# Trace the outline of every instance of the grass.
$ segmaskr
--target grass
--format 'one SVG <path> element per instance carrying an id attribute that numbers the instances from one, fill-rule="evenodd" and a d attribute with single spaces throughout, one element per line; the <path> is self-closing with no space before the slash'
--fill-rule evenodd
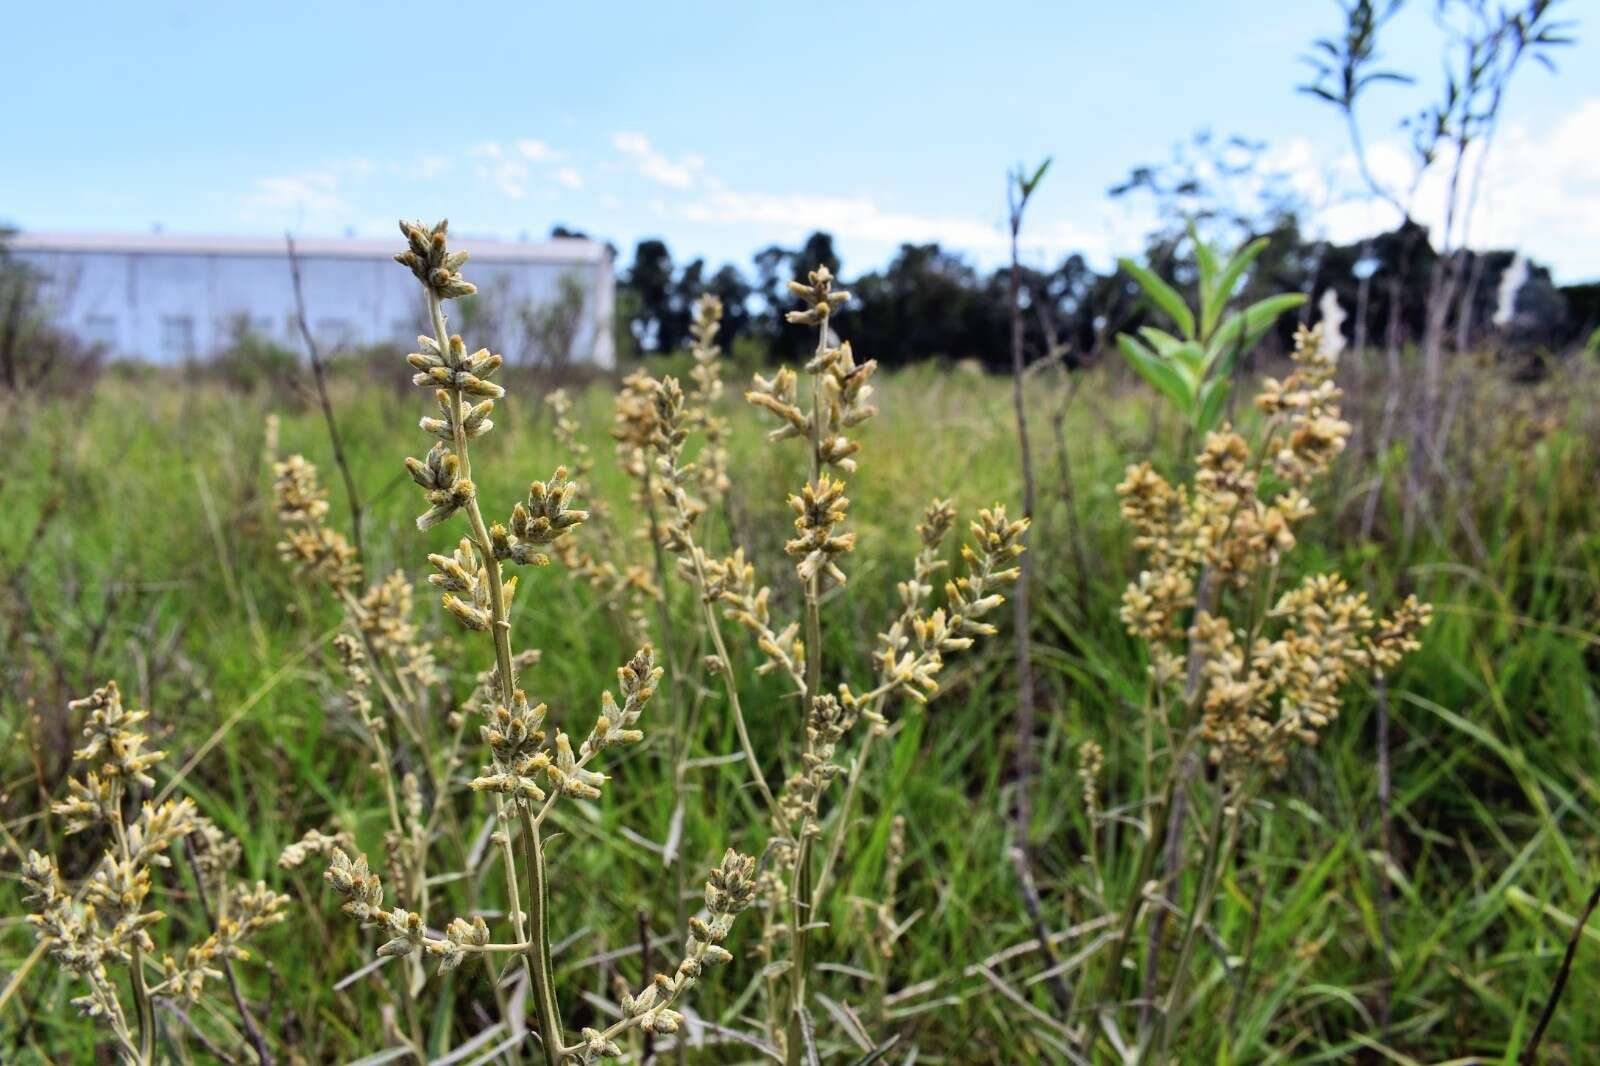
<path id="1" fill-rule="evenodd" d="M 1593 423 L 1595 388 L 1580 377 L 1526 386 L 1464 368 L 1446 479 L 1408 509 L 1401 454 L 1370 454 L 1383 396 L 1365 377 L 1350 383 L 1358 441 L 1342 461 L 1294 564 L 1307 572 L 1333 566 L 1375 589 L 1413 591 L 1436 604 L 1438 619 L 1388 690 L 1394 723 L 1394 864 L 1380 850 L 1372 693 L 1359 693 L 1243 840 L 1244 855 L 1221 883 L 1215 935 L 1250 964 L 1203 958 L 1195 1017 L 1237 1020 L 1188 1029 L 1183 1062 L 1515 1061 L 1600 866 L 1600 707 L 1593 670 L 1600 659 L 1600 438 Z M 264 938 L 264 964 L 240 971 L 280 1045 L 310 1062 L 350 1060 L 387 1046 L 372 988 L 336 986 L 370 950 L 313 871 L 287 878 L 274 867 L 277 853 L 309 827 L 348 827 L 369 852 L 382 840 L 385 804 L 324 672 L 337 608 L 297 586 L 277 560 L 264 452 L 266 416 L 277 414 L 280 453 L 305 452 L 334 486 L 334 522 L 345 517 L 319 412 L 292 391 L 241 393 L 157 375 L 106 378 L 90 392 L 6 408 L 8 460 L 0 474 L 0 760 L 6 856 L 0 890 L 0 969 L 11 974 L 34 949 L 15 883 L 19 851 L 51 844 L 69 875 L 81 872 L 90 848 L 55 838 L 37 814 L 58 790 L 75 731 L 64 703 L 115 676 L 135 705 L 151 707 L 173 770 L 210 744 L 182 785 L 210 817 L 244 841 L 244 871 L 297 898 L 296 917 Z M 885 757 L 866 776 L 848 863 L 816 941 L 821 996 L 858 1007 L 873 1038 L 901 1037 L 887 1061 L 1054 1062 L 1049 998 L 1040 951 L 1005 952 L 1032 939 L 1006 854 L 1012 679 L 1004 636 L 952 669 L 948 693 L 927 713 L 899 710 Z M 1035 639 L 1043 726 L 1033 839 L 1049 925 L 1071 932 L 1081 907 L 1062 886 L 1081 859 L 1085 830 L 1073 751 L 1087 737 L 1105 744 L 1109 796 L 1138 775 L 1143 664 L 1115 614 L 1133 560 L 1111 491 L 1128 459 L 1178 454 L 1178 435 L 1143 392 L 1091 372 L 1063 420 L 1090 573 L 1074 569 L 1051 422 L 1065 393 L 1047 374 L 1031 384 L 1042 503 L 1035 528 Z M 1006 382 L 928 368 L 887 377 L 852 486 L 851 524 L 860 534 L 846 600 L 830 607 L 829 661 L 861 664 L 912 558 L 916 517 L 932 495 L 952 495 L 960 512 L 1020 496 Z M 550 851 L 580 890 L 554 891 L 552 928 L 578 931 L 554 958 L 561 984 L 609 998 L 613 975 L 639 985 L 641 928 L 672 936 L 674 915 L 658 853 L 673 805 L 664 731 L 649 735 L 607 769 L 628 783 L 597 804 L 562 804 Z M 392 388 L 349 373 L 333 394 L 356 480 L 367 497 L 366 540 L 375 576 L 450 546 L 456 533 L 418 534 L 394 428 L 424 411 L 395 365 Z M 516 629 L 544 653 L 529 682 L 559 721 L 586 727 L 595 695 L 632 651 L 581 586 L 552 569 L 524 572 L 514 608 Z M 68 982 L 39 966 L 0 1011 L 0 1061 L 88 1062 L 99 1036 L 67 1008 Z M 798 450 L 759 447 L 759 420 L 737 411 L 731 441 L 739 539 L 773 561 L 789 523 L 782 488 L 803 481 Z M 520 381 L 473 454 L 482 492 L 504 501 L 560 461 L 536 384 Z M 694 770 L 682 844 L 697 873 L 763 813 L 735 766 Z M 1545 1048 L 1552 1061 L 1579 1062 L 1600 1040 L 1600 930 L 1589 931 Z M 908 925 L 887 967 L 889 996 L 876 1009 L 860 901 L 876 901 L 894 816 L 908 819 L 897 912 Z M 466 967 L 423 992 L 428 1036 L 439 1049 L 481 1028 L 482 970 Z M 577 391 L 577 414 L 598 464 L 584 495 L 628 515 L 629 481 L 608 459 L 609 383 Z M 742 681 L 757 752 L 785 751 L 796 709 L 753 673 Z M 736 1019 L 757 969 L 735 929 L 735 963 L 696 994 L 703 1015 Z M 419 614 L 458 663 L 490 666 L 487 641 L 465 640 L 430 605 Z M 696 748 L 716 756 L 740 750 L 714 695 Z M 1105 848 L 1105 872 L 1120 899 L 1130 890 L 1131 848 Z M 1386 470 L 1370 544 L 1358 537 L 1370 483 Z M 166 907 L 182 932 L 197 918 L 180 887 Z M 848 1046 L 850 1025 L 826 1018 L 824 1049 Z M 1073 931 L 1056 950 L 1066 958 L 1095 941 L 1094 929 Z M 735 667 L 750 674 L 758 656 L 730 631 Z M 594 1008 L 567 993 L 568 1025 L 590 1024 Z M 705 1061 L 751 1061 L 750 1049 L 707 1049 Z M 1379 1020 L 1392 967 L 1391 1023 Z M 674 617 L 693 606 L 675 584 Z"/>

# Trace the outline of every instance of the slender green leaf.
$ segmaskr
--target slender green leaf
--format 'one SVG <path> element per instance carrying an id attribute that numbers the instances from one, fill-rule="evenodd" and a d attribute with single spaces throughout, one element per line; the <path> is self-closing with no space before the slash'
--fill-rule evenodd
<path id="1" fill-rule="evenodd" d="M 1052 161 L 1048 156 L 1037 168 L 1031 177 L 1021 182 L 1024 199 L 1030 197 L 1044 177 Z"/>
<path id="2" fill-rule="evenodd" d="M 1211 338 L 1205 350 L 1205 364 L 1208 370 L 1215 370 L 1214 376 L 1226 377 L 1231 376 L 1233 366 L 1236 361 L 1240 322 L 1243 321 L 1235 314 L 1230 314 L 1229 318 Z"/>
<path id="3" fill-rule="evenodd" d="M 1197 429 L 1203 433 L 1212 431 L 1219 423 L 1231 390 L 1231 382 L 1222 378 L 1213 378 L 1201 387 L 1195 424 Z"/>
<path id="4" fill-rule="evenodd" d="M 1250 305 L 1243 313 L 1248 328 L 1253 328 L 1260 324 L 1269 325 L 1284 313 L 1299 307 L 1307 301 L 1304 293 L 1288 293 L 1269 297 Z"/>
<path id="5" fill-rule="evenodd" d="M 1186 342 L 1173 350 L 1168 358 L 1184 375 L 1188 380 L 1192 391 L 1197 390 L 1206 375 L 1205 355 L 1197 342 Z"/>
<path id="6" fill-rule="evenodd" d="M 1121 258 L 1119 263 L 1140 285 L 1146 296 L 1169 316 L 1184 336 L 1192 339 L 1195 335 L 1195 322 L 1193 314 L 1184 301 L 1180 294 L 1152 271 L 1128 258 Z"/>
<path id="7" fill-rule="evenodd" d="M 1217 277 L 1216 283 L 1202 305 L 1201 328 L 1202 336 L 1208 336 L 1217 323 L 1242 275 L 1267 246 L 1268 238 L 1258 238 L 1234 253 Z"/>
<path id="8" fill-rule="evenodd" d="M 1200 299 L 1202 308 L 1210 304 L 1219 272 L 1219 265 L 1214 249 L 1201 237 L 1195 224 L 1191 221 L 1188 225 L 1188 234 L 1193 245 L 1199 272 Z M 1203 322 L 1201 332 L 1202 337 L 1208 332 L 1210 327 Z"/>
<path id="9" fill-rule="evenodd" d="M 1138 329 L 1140 334 L 1157 355 L 1163 358 L 1171 358 L 1177 349 L 1186 342 L 1167 332 L 1151 326 L 1143 326 Z"/>
<path id="10" fill-rule="evenodd" d="M 1193 406 L 1193 395 L 1182 374 L 1175 366 L 1157 356 L 1136 339 L 1126 334 L 1119 334 L 1117 338 L 1120 350 L 1134 370 L 1147 382 L 1168 398 L 1185 414 L 1191 413 Z"/>
<path id="11" fill-rule="evenodd" d="M 1207 362 L 1217 376 L 1230 376 L 1239 355 L 1249 351 L 1282 314 L 1305 303 L 1305 294 L 1284 294 L 1262 300 L 1243 310 L 1230 313 L 1210 340 L 1207 350 Z"/>

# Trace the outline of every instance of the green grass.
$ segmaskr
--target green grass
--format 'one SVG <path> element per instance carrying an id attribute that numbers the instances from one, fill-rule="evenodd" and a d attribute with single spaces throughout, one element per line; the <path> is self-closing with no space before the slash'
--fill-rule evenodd
<path id="1" fill-rule="evenodd" d="M 1335 566 L 1376 591 L 1380 607 L 1412 589 L 1439 609 L 1422 649 L 1392 682 L 1395 864 L 1386 868 L 1379 846 L 1372 693 L 1357 693 L 1317 749 L 1296 762 L 1223 883 L 1214 931 L 1236 952 L 1257 931 L 1244 994 L 1214 952 L 1203 957 L 1183 1062 L 1513 1061 L 1542 1004 L 1577 911 L 1600 869 L 1600 706 L 1594 678 L 1600 643 L 1600 437 L 1592 423 L 1596 389 L 1580 379 L 1529 387 L 1472 372 L 1436 489 L 1408 512 L 1403 456 L 1350 451 L 1295 557 L 1298 569 Z M 296 912 L 243 971 L 281 1046 L 307 1062 L 344 1061 L 386 1046 L 373 989 L 332 987 L 365 960 L 371 940 L 340 915 L 314 871 L 291 880 L 274 867 L 278 851 L 311 826 L 347 825 L 370 852 L 381 849 L 384 802 L 325 671 L 337 609 L 297 586 L 278 562 L 263 453 L 266 415 L 278 414 L 281 452 L 301 451 L 321 465 L 339 523 L 347 518 L 319 413 L 290 392 L 245 395 L 156 376 L 102 381 L 92 393 L 4 407 L 6 460 L 0 473 L 0 766 L 6 852 L 0 889 L 0 971 L 10 974 L 34 948 L 16 887 L 17 849 L 55 847 L 68 874 L 80 874 L 90 850 L 38 816 L 60 784 L 75 733 L 64 703 L 110 677 L 155 714 L 172 771 L 230 722 L 184 786 L 206 812 L 244 841 L 246 872 L 297 896 Z M 896 709 L 897 732 L 868 775 L 847 861 L 815 954 L 842 967 L 822 974 L 820 992 L 860 1008 L 874 1036 L 902 1035 L 891 1062 L 1052 1062 L 1042 1028 L 971 966 L 1032 936 L 1007 857 L 1013 675 L 1005 635 L 957 667 L 948 692 L 928 710 Z M 1044 707 L 1034 837 L 1049 925 L 1065 929 L 1089 914 L 1078 892 L 1085 832 L 1073 748 L 1092 737 L 1107 747 L 1107 805 L 1133 794 L 1142 753 L 1142 653 L 1116 622 L 1116 601 L 1133 565 L 1112 490 L 1126 461 L 1152 454 L 1169 466 L 1179 439 L 1142 394 L 1092 374 L 1064 418 L 1089 573 L 1074 567 L 1052 420 L 1062 394 L 1051 378 L 1031 383 L 1041 504 L 1033 536 L 1038 587 L 1034 637 Z M 888 378 L 851 487 L 851 525 L 861 534 L 847 590 L 827 604 L 828 660 L 858 684 L 915 547 L 913 524 L 929 497 L 949 494 L 962 512 L 1020 497 L 1007 382 L 922 370 Z M 673 908 L 659 857 L 617 831 L 664 840 L 673 804 L 665 733 L 649 736 L 609 769 L 617 783 L 598 805 L 562 805 L 553 846 L 555 937 L 575 936 L 557 960 L 570 1025 L 591 1020 L 578 989 L 608 995 L 612 968 L 582 960 L 639 943 L 641 912 L 655 932 L 671 932 Z M 415 532 L 416 498 L 398 460 L 418 445 L 419 396 L 354 376 L 337 381 L 335 399 L 354 472 L 369 505 L 366 539 L 375 574 L 401 566 L 420 581 L 423 557 L 460 534 Z M 556 566 L 525 574 L 514 605 L 517 633 L 544 653 L 526 682 L 557 718 L 585 721 L 628 651 L 603 608 Z M 758 420 L 734 411 L 735 529 L 779 594 L 786 489 L 800 483 L 797 453 L 762 446 Z M 0 1061 L 90 1062 L 98 1035 L 69 1009 L 70 983 L 40 965 L 0 1015 Z M 508 502 L 560 461 L 531 383 L 519 383 L 472 454 L 483 499 Z M 736 765 L 696 770 L 682 838 L 694 868 L 708 866 L 727 844 L 760 847 L 765 822 Z M 892 817 L 907 817 L 909 845 L 898 913 L 912 921 L 887 972 L 892 999 L 880 1010 L 858 973 L 872 970 L 853 900 L 876 899 Z M 1600 930 L 1591 929 L 1546 1046 L 1551 1061 L 1580 1062 L 1600 1041 Z M 752 673 L 756 653 L 730 632 L 757 749 L 776 774 L 797 710 Z M 628 483 L 609 460 L 609 385 L 583 390 L 578 411 L 598 463 L 585 497 L 604 500 L 629 529 Z M 488 996 L 471 966 L 423 992 L 435 1039 L 458 1043 L 480 1027 L 470 1008 Z M 462 666 L 455 699 L 488 658 L 484 642 L 460 639 L 426 595 L 418 595 L 444 661 Z M 995 975 L 1041 1010 L 1052 1010 L 1037 952 L 996 963 Z M 758 966 L 743 955 L 695 1000 L 713 1018 L 734 1007 Z M 713 692 L 695 746 L 704 755 L 737 751 L 734 731 Z M 180 943 L 191 936 L 198 914 L 180 878 L 164 905 Z M 1114 896 L 1131 890 L 1133 851 L 1110 839 L 1104 863 Z M 1387 470 L 1370 544 L 1358 537 L 1369 484 Z M 1370 441 L 1383 397 L 1355 396 L 1353 421 Z M 1385 925 L 1393 974 L 1391 1026 L 1380 1036 Z M 473 826 L 485 808 L 466 794 L 455 799 Z M 613 964 L 633 984 L 640 979 L 636 954 Z M 687 620 L 691 605 L 675 583 L 673 616 Z M 704 1055 L 706 1061 L 749 1061 L 737 1048 Z M 730 535 L 721 519 L 710 527 L 714 552 Z M 687 624 L 669 650 L 688 661 Z M 831 1048 L 843 1030 L 821 1018 Z"/>

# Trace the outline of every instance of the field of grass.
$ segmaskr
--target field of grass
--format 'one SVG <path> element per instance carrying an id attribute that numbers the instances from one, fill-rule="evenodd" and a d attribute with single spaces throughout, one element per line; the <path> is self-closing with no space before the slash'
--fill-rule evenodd
<path id="1" fill-rule="evenodd" d="M 1421 648 L 1386 686 L 1392 726 L 1392 841 L 1382 841 L 1374 691 L 1354 690 L 1341 716 L 1245 821 L 1239 860 L 1223 873 L 1178 1054 L 1192 1063 L 1513 1061 L 1546 998 L 1577 914 L 1600 873 L 1600 502 L 1600 393 L 1585 366 L 1540 383 L 1513 383 L 1492 367 L 1462 368 L 1440 475 L 1409 489 L 1399 448 L 1374 455 L 1385 400 L 1382 375 L 1355 365 L 1346 374 L 1356 439 L 1321 492 L 1292 564 L 1297 572 L 1338 567 L 1385 609 L 1413 590 L 1438 610 Z M 371 853 L 381 852 L 385 801 L 329 674 L 338 606 L 295 581 L 276 556 L 267 424 L 276 415 L 277 454 L 303 453 L 321 466 L 339 524 L 348 518 L 321 414 L 302 389 L 238 391 L 152 372 L 111 376 L 79 395 L 6 400 L 0 480 L 0 871 L 0 1062 L 105 1062 L 104 1036 L 68 1007 L 74 984 L 34 953 L 15 874 L 28 848 L 54 851 L 68 875 L 83 874 L 92 849 L 40 814 L 61 792 L 77 730 L 65 703 L 116 677 L 172 755 L 160 771 L 243 844 L 242 872 L 292 896 L 293 908 L 239 972 L 281 1062 L 352 1061 L 389 1045 L 375 981 L 339 982 L 367 962 L 376 941 L 342 916 L 316 870 L 279 871 L 277 855 L 308 828 L 344 827 Z M 814 939 L 824 1061 L 854 1061 L 856 1017 L 874 1042 L 900 1035 L 886 1062 L 1057 1062 L 1056 1006 L 1008 853 L 1015 686 L 1009 626 L 953 667 L 939 703 L 894 708 L 891 737 L 864 778 L 839 883 Z M 1099 935 L 1080 886 L 1088 832 L 1074 750 L 1088 738 L 1106 748 L 1107 843 L 1140 814 L 1115 807 L 1141 774 L 1144 653 L 1116 619 L 1119 595 L 1136 567 L 1113 488 L 1133 459 L 1173 469 L 1184 442 L 1145 390 L 1097 369 L 1073 385 L 1049 371 L 1028 382 L 1040 503 L 1034 529 L 1034 646 L 1041 716 L 1032 838 L 1045 926 L 1064 932 L 1052 957 L 1069 960 Z M 868 656 L 912 561 L 917 517 L 930 497 L 951 496 L 963 520 L 997 500 L 1019 508 L 1018 453 L 1006 380 L 928 369 L 888 377 L 851 481 L 852 581 L 826 603 L 830 662 L 855 665 L 842 678 L 870 688 Z M 590 1024 L 620 976 L 639 985 L 641 939 L 673 934 L 675 907 L 659 847 L 674 832 L 672 770 L 651 710 L 644 744 L 613 760 L 606 798 L 556 808 L 551 922 L 569 1026 Z M 416 494 L 400 465 L 424 406 L 394 365 L 391 385 L 355 372 L 334 379 L 332 395 L 354 476 L 366 500 L 365 544 L 374 576 L 400 567 L 421 582 L 425 552 L 447 550 L 460 531 L 415 531 Z M 694 885 L 728 845 L 759 853 L 767 819 L 732 754 L 740 748 L 717 686 L 700 672 L 689 589 L 673 581 L 664 650 L 700 694 L 681 844 Z M 558 565 L 525 573 L 513 608 L 518 633 L 543 654 L 524 684 L 579 731 L 630 651 L 606 607 Z M 712 553 L 748 545 L 791 615 L 794 595 L 778 575 L 791 517 L 784 495 L 805 480 L 799 454 L 762 444 L 763 425 L 731 395 L 733 504 L 707 522 Z M 519 380 L 473 457 L 481 494 L 510 500 L 561 461 L 537 382 Z M 1589 929 L 1544 1049 L 1549 1062 L 1589 1062 L 1600 1044 L 1600 928 Z M 740 633 L 729 635 L 756 750 L 777 781 L 798 713 Z M 614 382 L 579 389 L 575 414 L 597 462 L 582 497 L 606 504 L 614 528 L 630 532 L 639 520 L 607 435 Z M 483 971 L 463 968 L 419 994 L 431 1047 L 457 1046 L 483 1026 Z M 738 1028 L 759 973 L 752 920 L 730 939 L 735 961 L 700 987 L 698 1014 Z M 453 702 L 492 661 L 486 644 L 460 633 L 421 586 L 418 615 L 454 672 Z M 893 908 L 905 931 L 886 955 L 870 939 L 894 818 L 905 817 L 906 853 Z M 181 943 L 200 919 L 185 875 L 157 890 Z M 1102 847 L 1107 893 L 1126 899 L 1137 877 L 1129 848 Z M 758 1053 L 735 1043 L 696 1051 L 694 1061 L 757 1061 Z M 488 807 L 462 789 L 446 800 L 474 831 Z"/>

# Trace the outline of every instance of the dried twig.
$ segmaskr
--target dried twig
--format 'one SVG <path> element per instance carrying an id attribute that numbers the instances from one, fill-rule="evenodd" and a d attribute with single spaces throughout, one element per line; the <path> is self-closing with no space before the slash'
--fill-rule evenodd
<path id="1" fill-rule="evenodd" d="M 1015 736 L 1012 859 L 1023 900 L 1038 938 L 1048 946 L 1048 931 L 1037 890 L 1031 854 L 1032 782 L 1035 770 L 1034 735 L 1036 728 L 1035 688 L 1031 660 L 1030 626 L 1031 554 L 1024 554 L 1020 561 L 1021 572 L 1013 598 L 1016 651 L 1017 705 L 1014 728 Z M 1048 159 L 1030 176 L 1017 169 L 1007 179 L 1011 258 L 1009 281 L 1010 333 L 1013 377 L 1013 402 L 1019 446 L 1023 495 L 1022 520 L 1032 522 L 1035 507 L 1036 493 L 1023 384 L 1027 373 L 1021 300 L 1021 271 L 1018 244 L 1025 206 L 1049 165 Z M 1052 992 L 1061 1011 L 1070 1010 L 1071 992 L 1063 979 L 1051 981 Z"/>
<path id="2" fill-rule="evenodd" d="M 255 1052 L 260 1066 L 273 1066 L 275 1060 L 255 1020 L 242 991 L 230 959 L 223 956 L 221 965 L 246 1037 Z M 216 928 L 216 918 L 194 848 L 193 837 L 189 835 L 184 841 L 186 856 L 195 881 L 197 896 L 209 928 Z"/>
<path id="3" fill-rule="evenodd" d="M 1547 999 L 1538 1022 L 1519 1060 L 1522 1066 L 1530 1066 L 1537 1061 L 1538 1050 L 1547 1029 L 1554 1016 L 1558 1004 L 1570 976 L 1579 942 L 1590 918 L 1600 905 L 1600 882 L 1598 880 L 1583 909 L 1575 923 L 1549 995 Z"/>
<path id="4" fill-rule="evenodd" d="M 351 533 L 358 560 L 365 564 L 366 560 L 362 529 L 363 509 L 360 495 L 342 444 L 342 440 L 327 389 L 325 369 L 317 343 L 308 322 L 303 294 L 299 260 L 292 236 L 286 233 L 285 238 L 295 300 L 297 324 L 305 344 L 312 369 L 320 406 L 329 435 L 332 452 L 345 486 L 351 518 Z"/>

